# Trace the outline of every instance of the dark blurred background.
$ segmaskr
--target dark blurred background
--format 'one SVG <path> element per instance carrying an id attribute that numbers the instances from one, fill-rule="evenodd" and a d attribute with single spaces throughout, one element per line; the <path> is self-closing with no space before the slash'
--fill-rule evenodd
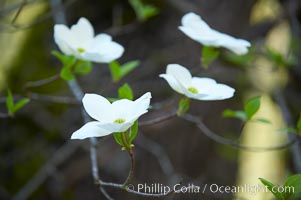
<path id="1" fill-rule="evenodd" d="M 152 103 L 159 106 L 140 119 L 140 123 L 166 115 L 176 109 L 179 96 L 172 91 L 166 82 L 157 76 L 165 71 L 168 63 L 177 63 L 191 69 L 193 75 L 207 76 L 236 88 L 235 97 L 229 100 L 212 102 L 192 102 L 190 112 L 201 117 L 207 126 L 224 137 L 237 139 L 240 135 L 240 121 L 222 118 L 221 113 L 225 108 L 240 109 L 250 92 L 269 94 L 274 99 L 273 93 L 280 91 L 289 108 L 292 124 L 297 120 L 301 109 L 300 25 L 301 7 L 298 0 L 180 0 L 145 0 L 144 3 L 154 6 L 159 10 L 158 14 L 143 21 L 137 19 L 135 11 L 128 1 L 120 0 L 107 1 L 103 0 L 64 0 L 62 4 L 69 26 L 75 23 L 83 16 L 89 19 L 95 28 L 96 33 L 106 32 L 112 35 L 114 39 L 125 47 L 125 54 L 118 60 L 122 63 L 137 59 L 141 61 L 141 65 L 118 83 L 113 83 L 108 66 L 104 64 L 93 64 L 93 71 L 89 75 L 77 77 L 84 92 L 98 93 L 108 97 L 116 97 L 118 88 L 127 81 L 132 87 L 137 98 L 146 91 L 152 92 Z M 6 89 L 10 88 L 17 98 L 24 96 L 31 98 L 31 103 L 26 106 L 13 117 L 0 119 L 0 171 L 0 199 L 11 199 L 20 192 L 25 192 L 29 199 L 105 199 L 93 183 L 89 153 L 89 140 L 73 141 L 69 139 L 72 133 L 84 124 L 80 113 L 81 105 L 76 102 L 65 81 L 59 79 L 49 84 L 25 91 L 24 86 L 27 82 L 43 79 L 58 74 L 61 68 L 59 61 L 49 53 L 53 50 L 58 50 L 53 39 L 53 16 L 58 14 L 46 0 L 0 0 L 0 46 L 1 51 L 0 70 L 1 112 L 6 113 L 5 101 Z M 180 182 L 197 184 L 214 183 L 225 185 L 237 185 L 239 162 L 239 150 L 218 143 L 208 138 L 193 124 L 181 119 L 173 117 L 156 124 L 141 126 L 139 134 L 135 141 L 136 167 L 133 183 L 159 183 L 170 185 Z M 277 66 L 272 69 L 286 78 L 282 83 L 275 78 L 275 87 L 266 89 L 251 75 L 260 76 L 255 71 L 259 68 L 254 60 L 248 60 L 248 64 L 228 59 L 226 50 L 207 70 L 201 66 L 201 45 L 191 40 L 178 30 L 183 15 L 191 11 L 196 12 L 213 28 L 225 33 L 251 41 L 255 48 L 261 49 L 266 43 L 267 35 L 280 24 L 287 23 L 289 38 L 288 48 L 295 57 L 295 62 L 290 66 Z M 100 176 L 105 181 L 120 183 L 126 178 L 130 165 L 128 155 L 120 149 L 111 136 L 98 140 L 98 160 Z M 166 196 L 167 199 L 235 199 L 230 195 L 192 194 Z M 130 194 L 109 187 L 106 191 L 116 199 L 149 199 Z M 296 173 L 290 151 L 285 151 L 285 165 L 278 174 Z M 272 63 L 274 62 L 265 55 L 265 59 Z"/>

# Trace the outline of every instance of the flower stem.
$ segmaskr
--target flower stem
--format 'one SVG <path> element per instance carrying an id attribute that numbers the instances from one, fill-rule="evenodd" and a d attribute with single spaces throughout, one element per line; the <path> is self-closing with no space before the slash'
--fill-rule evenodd
<path id="1" fill-rule="evenodd" d="M 134 172 L 135 161 L 134 154 L 132 149 L 128 150 L 128 151 L 131 161 L 131 167 L 127 178 L 123 184 L 122 189 L 124 189 L 125 190 L 127 185 L 131 180 L 133 176 Z"/>
<path id="2" fill-rule="evenodd" d="M 130 151 L 132 149 L 131 145 L 128 140 L 128 133 L 126 132 L 122 132 L 121 135 L 121 139 L 123 144 L 123 148 L 128 151 Z"/>

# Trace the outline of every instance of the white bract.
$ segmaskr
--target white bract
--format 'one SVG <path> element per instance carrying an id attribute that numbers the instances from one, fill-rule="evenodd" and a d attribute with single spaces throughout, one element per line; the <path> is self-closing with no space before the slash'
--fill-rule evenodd
<path id="1" fill-rule="evenodd" d="M 119 44 L 113 41 L 110 35 L 104 34 L 99 34 L 95 36 L 93 27 L 89 21 L 85 18 L 80 18 L 77 23 L 78 24 L 72 25 L 70 29 L 66 26 L 62 24 L 58 24 L 54 26 L 54 39 L 59 48 L 64 54 L 68 55 L 72 55 L 79 59 L 101 63 L 108 63 L 121 57 L 125 49 Z"/>
<path id="2" fill-rule="evenodd" d="M 216 81 L 210 78 L 206 78 L 192 77 L 189 71 L 184 67 L 180 65 L 176 64 L 169 64 L 166 70 L 166 74 L 160 74 L 159 76 L 165 79 L 168 83 L 172 89 L 181 94 L 183 94 L 189 98 L 200 100 L 221 100 L 225 99 L 230 98 L 234 95 L 235 90 L 227 85 L 217 83 Z"/>
<path id="3" fill-rule="evenodd" d="M 179 26 L 179 29 L 189 37 L 194 40 L 206 46 L 221 47 L 222 47 L 226 48 L 239 55 L 242 55 L 248 53 L 248 47 L 252 46 L 251 45 L 248 41 L 241 39 L 237 39 L 233 37 L 223 33 L 217 31 L 213 29 L 199 16 L 194 13 L 186 13 L 182 18 L 182 26 Z"/>
<path id="4" fill-rule="evenodd" d="M 115 132 L 124 132 L 128 130 L 140 116 L 147 112 L 150 104 L 151 94 L 149 91 L 142 96 L 136 100 L 132 101 L 127 99 L 122 99 L 111 103 L 105 98 L 99 95 L 95 94 L 85 94 L 85 95 L 82 101 L 84 107 L 86 111 L 91 117 L 98 121 L 89 122 L 79 129 L 72 134 L 71 139 L 84 139 L 90 137 L 99 137 L 108 135 Z"/>

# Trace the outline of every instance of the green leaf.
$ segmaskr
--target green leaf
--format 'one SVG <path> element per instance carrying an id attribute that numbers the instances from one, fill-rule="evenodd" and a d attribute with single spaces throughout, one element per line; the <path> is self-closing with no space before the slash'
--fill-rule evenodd
<path id="1" fill-rule="evenodd" d="M 137 67 L 139 66 L 140 62 L 141 61 L 135 60 L 134 61 L 130 61 L 122 65 L 121 64 L 120 71 L 120 79 L 125 76 Z"/>
<path id="2" fill-rule="evenodd" d="M 297 129 L 299 134 L 301 134 L 301 114 L 300 114 L 297 124 Z"/>
<path id="3" fill-rule="evenodd" d="M 112 61 L 109 65 L 110 70 L 112 78 L 113 78 L 113 82 L 118 82 L 120 80 L 121 76 L 120 66 L 119 62 L 115 61 Z"/>
<path id="4" fill-rule="evenodd" d="M 133 60 L 135 61 L 130 61 L 122 65 L 120 65 L 120 63 L 116 61 L 111 62 L 109 65 L 111 73 L 113 80 L 113 82 L 117 82 L 133 70 L 138 66 L 139 66 L 140 62 L 137 60 Z"/>
<path id="5" fill-rule="evenodd" d="M 52 51 L 52 55 L 53 55 L 59 59 L 62 62 L 63 66 L 60 73 L 61 78 L 66 81 L 71 80 L 75 78 L 73 72 L 72 73 L 72 68 L 76 62 L 78 60 L 73 56 L 64 55 L 56 51 Z"/>
<path id="6" fill-rule="evenodd" d="M 218 58 L 219 54 L 219 53 L 218 49 L 214 48 L 215 47 L 203 46 L 202 51 L 202 64 L 204 68 L 208 68 L 209 64 L 214 61 L 214 60 Z"/>
<path id="7" fill-rule="evenodd" d="M 17 112 L 17 111 L 23 107 L 30 102 L 30 99 L 26 98 L 23 98 L 17 102 L 14 106 L 13 109 L 13 113 Z"/>
<path id="8" fill-rule="evenodd" d="M 71 67 L 74 63 L 75 65 L 76 59 L 74 56 L 70 56 L 59 53 L 61 52 L 55 51 L 50 52 L 61 61 L 63 65 L 63 68 L 67 67 Z"/>
<path id="9" fill-rule="evenodd" d="M 133 92 L 130 86 L 128 86 L 130 85 L 126 83 L 118 89 L 118 97 L 121 99 L 126 99 L 133 100 L 134 96 L 133 98 Z"/>
<path id="10" fill-rule="evenodd" d="M 179 101 L 177 114 L 178 116 L 182 116 L 185 112 L 187 112 L 190 106 L 190 99 L 186 97 L 183 98 Z"/>
<path id="11" fill-rule="evenodd" d="M 136 137 L 138 133 L 138 121 L 137 119 L 131 128 L 130 127 L 129 136 L 129 142 L 131 145 L 132 142 Z"/>
<path id="12" fill-rule="evenodd" d="M 262 178 L 259 178 L 259 179 L 262 183 L 264 185 L 271 191 L 278 200 L 284 200 L 284 198 L 282 194 L 276 191 L 278 190 L 274 188 L 278 188 L 279 186 L 272 183 Z"/>
<path id="13" fill-rule="evenodd" d="M 121 134 L 123 133 L 119 132 L 114 132 L 116 133 L 113 133 L 114 138 L 117 144 L 120 144 L 118 145 L 123 146 L 122 140 L 121 137 L 122 137 Z"/>
<path id="14" fill-rule="evenodd" d="M 92 69 L 92 65 L 90 61 L 78 60 L 75 66 L 74 71 L 74 72 L 78 74 L 85 75 L 90 73 Z"/>
<path id="15" fill-rule="evenodd" d="M 141 22 L 145 21 L 150 18 L 158 14 L 159 13 L 159 9 L 154 6 L 146 4 L 145 4 L 140 0 L 129 0 L 129 2 L 134 10 L 136 15 L 138 19 L 138 21 L 142 21 Z"/>
<path id="16" fill-rule="evenodd" d="M 10 90 L 7 91 L 8 94 L 6 100 L 6 105 L 8 112 L 9 115 L 12 116 L 20 109 L 25 106 L 25 105 L 29 103 L 30 99 L 26 98 L 24 98 L 20 99 L 17 103 L 14 103 L 13 95 L 12 94 Z"/>
<path id="17" fill-rule="evenodd" d="M 296 199 L 301 196 L 301 174 L 296 174 L 298 175 L 294 175 L 287 178 L 284 184 L 284 186 L 288 186 L 284 189 L 286 189 L 284 193 L 285 199 L 289 199 L 287 198 L 292 197 L 292 199 Z M 293 188 L 288 188 L 288 187 L 292 187 Z"/>
<path id="18" fill-rule="evenodd" d="M 6 105 L 8 112 L 9 115 L 13 115 L 14 114 L 13 109 L 14 111 L 14 103 L 13 96 L 10 90 L 8 88 L 7 92 Z"/>
<path id="19" fill-rule="evenodd" d="M 247 119 L 246 113 L 245 112 L 240 110 L 236 111 L 228 109 L 224 110 L 222 115 L 224 116 L 222 117 L 231 118 L 235 118 L 239 119 L 243 121 L 246 121 Z"/>
<path id="20" fill-rule="evenodd" d="M 262 97 L 258 96 L 260 97 L 255 97 L 251 99 L 248 101 L 247 102 L 244 106 L 244 110 L 247 116 L 247 119 L 250 120 L 251 120 L 251 119 L 256 113 L 259 110 L 260 106 L 260 98 Z"/>
<path id="21" fill-rule="evenodd" d="M 262 118 L 257 118 L 252 121 L 268 124 L 272 124 L 273 123 L 269 120 Z"/>
<path id="22" fill-rule="evenodd" d="M 63 80 L 64 80 L 68 81 L 74 79 L 75 77 L 70 68 L 66 67 L 65 67 L 61 70 L 60 75 Z"/>

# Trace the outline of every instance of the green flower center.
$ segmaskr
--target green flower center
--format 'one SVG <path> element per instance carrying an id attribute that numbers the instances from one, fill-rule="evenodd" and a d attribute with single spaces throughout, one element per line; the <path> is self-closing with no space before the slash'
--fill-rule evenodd
<path id="1" fill-rule="evenodd" d="M 84 48 L 77 48 L 78 52 L 82 53 L 86 51 L 85 50 Z"/>
<path id="2" fill-rule="evenodd" d="M 126 120 L 122 118 L 119 118 L 115 120 L 114 123 L 119 124 L 121 124 L 125 122 Z"/>
<path id="3" fill-rule="evenodd" d="M 189 91 L 194 94 L 198 94 L 198 90 L 194 87 L 189 87 L 188 90 Z"/>

